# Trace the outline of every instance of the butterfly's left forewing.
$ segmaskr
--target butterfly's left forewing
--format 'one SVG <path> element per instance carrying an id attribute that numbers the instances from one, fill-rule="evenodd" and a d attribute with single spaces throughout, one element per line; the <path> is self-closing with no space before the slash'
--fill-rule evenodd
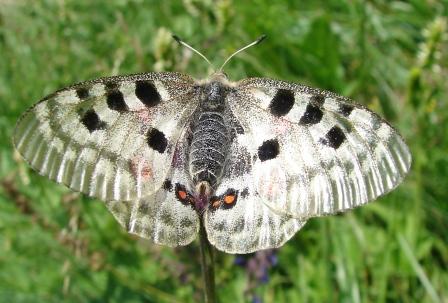
<path id="1" fill-rule="evenodd" d="M 411 157 L 408 148 L 399 134 L 385 121 L 364 107 L 350 103 L 349 100 L 331 93 L 295 84 L 267 79 L 248 79 L 240 82 L 228 98 L 228 104 L 233 114 L 239 122 L 243 131 L 237 137 L 240 145 L 246 149 L 252 162 L 250 171 L 243 182 L 259 196 L 258 205 L 265 204 L 278 213 L 282 213 L 300 219 L 343 211 L 367 203 L 395 188 L 403 179 L 410 167 Z"/>
<path id="2" fill-rule="evenodd" d="M 151 194 L 161 187 L 166 175 L 169 171 L 175 145 L 184 126 L 199 102 L 193 88 L 194 80 L 188 76 L 176 73 L 148 73 L 129 76 L 110 77 L 81 83 L 61 90 L 45 98 L 25 113 L 17 124 L 14 135 L 14 141 L 17 149 L 30 164 L 35 169 L 41 174 L 66 185 L 72 189 L 106 201 L 114 200 L 129 201 Z"/>

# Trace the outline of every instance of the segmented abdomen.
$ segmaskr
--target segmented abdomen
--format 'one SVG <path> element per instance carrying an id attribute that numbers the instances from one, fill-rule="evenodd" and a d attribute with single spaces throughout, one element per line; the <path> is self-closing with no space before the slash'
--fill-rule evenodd
<path id="1" fill-rule="evenodd" d="M 205 112 L 200 114 L 199 119 L 194 128 L 190 150 L 190 172 L 193 178 L 194 185 L 201 181 L 208 181 L 212 187 L 214 186 L 221 175 L 225 163 L 229 142 L 229 135 L 223 119 L 220 113 L 214 112 Z"/>

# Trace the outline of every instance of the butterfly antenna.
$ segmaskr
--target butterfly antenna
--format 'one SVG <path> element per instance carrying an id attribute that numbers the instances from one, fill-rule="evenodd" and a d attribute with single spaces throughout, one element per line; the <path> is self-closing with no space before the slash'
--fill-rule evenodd
<path id="1" fill-rule="evenodd" d="M 191 46 L 186 43 L 176 35 L 172 35 L 173 39 L 181 45 L 185 47 L 186 47 L 200 56 L 210 65 L 213 66 L 209 60 L 201 53 L 197 50 L 195 49 Z"/>
<path id="2" fill-rule="evenodd" d="M 219 70 L 219 72 L 221 72 L 223 68 L 234 56 L 243 51 L 247 49 L 260 43 L 268 36 L 265 35 L 263 35 L 261 36 L 253 42 L 249 44 L 238 50 L 229 56 L 222 65 Z"/>

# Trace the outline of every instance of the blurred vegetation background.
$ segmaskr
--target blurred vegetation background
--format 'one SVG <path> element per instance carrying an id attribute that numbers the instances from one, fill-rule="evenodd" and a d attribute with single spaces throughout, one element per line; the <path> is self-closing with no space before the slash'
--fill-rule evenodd
<path id="1" fill-rule="evenodd" d="M 426 0 L 394 1 L 377 0 L 277 1 L 195 0 L 173 1 L 113 0 L 109 1 L 51 0 L 42 1 L 0 0 L 0 302 L 197 302 L 202 300 L 202 283 L 198 259 L 198 243 L 175 249 L 157 246 L 127 234 L 117 224 L 101 202 L 81 196 L 32 172 L 14 151 L 11 143 L 12 131 L 19 115 L 43 96 L 72 83 L 103 76 L 151 71 L 183 71 L 201 79 L 212 71 L 203 60 L 172 40 L 171 33 L 175 33 L 204 53 L 218 66 L 230 53 L 264 33 L 269 37 L 260 45 L 240 55 L 226 67 L 226 72 L 235 80 L 249 76 L 261 76 L 288 80 L 326 89 L 348 96 L 381 114 L 398 128 L 409 144 L 414 159 L 411 173 L 398 189 L 374 203 L 339 216 L 312 219 L 295 237 L 279 250 L 239 257 L 217 253 L 217 290 L 221 302 L 448 302 L 448 103 L 447 80 L 448 72 L 447 1 Z"/>

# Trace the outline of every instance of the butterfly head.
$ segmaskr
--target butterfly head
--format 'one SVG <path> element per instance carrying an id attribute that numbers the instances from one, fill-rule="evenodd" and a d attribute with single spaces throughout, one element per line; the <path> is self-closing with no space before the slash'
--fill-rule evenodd
<path id="1" fill-rule="evenodd" d="M 221 71 L 216 71 L 218 72 L 214 72 L 209 78 L 207 82 L 219 82 L 227 85 L 229 82 L 227 74 Z"/>
<path id="2" fill-rule="evenodd" d="M 228 93 L 230 88 L 228 84 L 227 76 L 223 73 L 219 72 L 212 75 L 206 83 L 202 86 L 201 103 L 201 108 L 206 111 L 221 112 L 225 109 L 225 98 Z"/>

